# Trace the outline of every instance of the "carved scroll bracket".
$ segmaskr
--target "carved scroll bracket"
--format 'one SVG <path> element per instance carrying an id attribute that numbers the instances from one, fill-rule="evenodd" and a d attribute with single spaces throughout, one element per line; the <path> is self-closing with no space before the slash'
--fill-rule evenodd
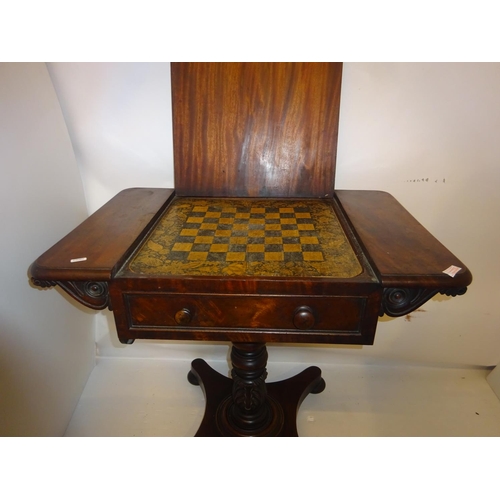
<path id="1" fill-rule="evenodd" d="M 101 310 L 107 307 L 111 309 L 109 298 L 108 282 L 84 281 L 47 281 L 35 279 L 33 277 L 32 282 L 36 287 L 46 288 L 58 285 L 76 300 L 85 306 L 97 310 Z"/>
<path id="2" fill-rule="evenodd" d="M 415 288 L 388 288 L 384 289 L 379 316 L 387 315 L 393 317 L 403 316 L 415 310 L 438 293 L 449 296 L 454 296 L 466 294 L 467 286 L 460 288 L 441 289 Z"/>

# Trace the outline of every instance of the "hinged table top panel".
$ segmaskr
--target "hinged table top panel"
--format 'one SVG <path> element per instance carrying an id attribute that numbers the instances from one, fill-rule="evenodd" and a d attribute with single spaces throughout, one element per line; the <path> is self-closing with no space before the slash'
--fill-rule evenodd
<path id="1" fill-rule="evenodd" d="M 176 198 L 152 232 L 122 271 L 127 275 L 136 275 L 240 276 L 315 277 L 350 278 L 360 275 L 363 270 L 330 202 L 321 200 L 192 198 Z"/>
<path id="2" fill-rule="evenodd" d="M 172 82 L 175 184 L 177 195 L 186 196 L 283 197 L 333 197 L 342 68 L 342 63 L 172 63 Z"/>

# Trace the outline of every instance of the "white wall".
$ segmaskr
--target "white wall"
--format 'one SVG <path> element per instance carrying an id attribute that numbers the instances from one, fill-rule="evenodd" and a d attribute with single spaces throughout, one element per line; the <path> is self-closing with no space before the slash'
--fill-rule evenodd
<path id="1" fill-rule="evenodd" d="M 472 270 L 474 282 L 465 296 L 452 299 L 438 296 L 408 318 L 384 319 L 380 322 L 374 347 L 271 347 L 272 360 L 360 363 L 408 362 L 442 364 L 496 365 L 500 360 L 499 309 L 496 288 L 500 275 L 496 250 L 500 244 L 499 218 L 500 156 L 500 64 L 345 63 L 344 70 L 336 183 L 338 189 L 377 189 L 390 192 Z M 123 188 L 134 186 L 173 186 L 169 63 L 99 63 L 52 63 L 49 67 L 67 122 L 84 182 L 90 213 Z M 226 358 L 226 345 L 171 342 L 137 342 L 132 346 L 122 346 L 117 342 L 111 313 L 98 315 L 98 342 L 100 354 L 106 356 L 191 357 Z"/>
<path id="2" fill-rule="evenodd" d="M 173 157 L 171 107 L 170 72 L 169 64 L 133 63 L 48 63 L 48 68 L 61 104 L 82 176 L 89 212 L 93 213 L 118 192 L 129 187 L 173 187 Z"/>
<path id="3" fill-rule="evenodd" d="M 417 219 L 471 269 L 474 280 L 465 296 L 452 299 L 439 296 L 422 307 L 426 312 L 413 312 L 410 323 L 401 318 L 380 323 L 373 353 L 378 356 L 419 361 L 495 365 L 500 362 L 500 310 L 498 306 L 500 269 L 497 264 L 500 241 L 500 107 L 500 63 L 417 63 L 413 64 L 349 64 L 345 65 L 336 187 L 348 189 L 378 189 L 391 192 Z"/>
<path id="4" fill-rule="evenodd" d="M 0 301 L 0 436 L 56 436 L 63 435 L 94 363 L 95 356 L 93 314 L 76 307 L 73 302 L 54 290 L 42 291 L 31 286 L 28 279 L 28 268 L 35 259 L 87 216 L 81 180 L 61 110 L 45 64 L 1 63 L 0 68 L 0 271 L 2 290 Z"/>

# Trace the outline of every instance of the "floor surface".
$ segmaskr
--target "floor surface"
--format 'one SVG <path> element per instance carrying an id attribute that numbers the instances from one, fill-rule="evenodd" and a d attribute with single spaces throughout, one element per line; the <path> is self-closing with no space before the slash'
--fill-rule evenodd
<path id="1" fill-rule="evenodd" d="M 298 433 L 302 437 L 328 436 L 500 436 L 500 402 L 486 381 L 487 369 L 435 368 L 413 366 L 327 365 L 321 367 L 326 384 L 325 392 L 315 395 L 311 394 L 303 402 L 297 417 Z M 66 436 L 193 436 L 202 420 L 204 409 L 204 397 L 200 388 L 189 384 L 186 377 L 191 362 L 175 360 L 127 359 L 100 358 L 90 377 L 66 432 Z M 269 382 L 287 378 L 307 367 L 281 363 L 268 363 Z M 228 372 L 227 362 L 210 363 L 213 368 L 227 376 Z"/>

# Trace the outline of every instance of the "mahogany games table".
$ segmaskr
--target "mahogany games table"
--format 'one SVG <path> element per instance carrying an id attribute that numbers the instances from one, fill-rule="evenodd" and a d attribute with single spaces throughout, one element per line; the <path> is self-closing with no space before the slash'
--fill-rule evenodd
<path id="1" fill-rule="evenodd" d="M 94 309 L 112 309 L 120 342 L 131 345 L 135 339 L 167 339 L 231 342 L 231 378 L 221 375 L 200 359 L 193 360 L 187 379 L 203 389 L 207 405 L 197 436 L 297 436 L 296 412 L 308 393 L 320 393 L 325 386 L 319 367 L 310 367 L 288 380 L 266 384 L 267 343 L 373 344 L 379 315 L 401 316 L 413 311 L 436 294 L 462 295 L 472 280 L 471 272 L 386 192 L 334 190 L 334 184 L 342 65 L 338 63 L 172 63 L 175 189 L 133 188 L 121 192 L 33 263 L 29 270 L 34 284 L 41 287 L 58 285 L 81 303 Z"/>

